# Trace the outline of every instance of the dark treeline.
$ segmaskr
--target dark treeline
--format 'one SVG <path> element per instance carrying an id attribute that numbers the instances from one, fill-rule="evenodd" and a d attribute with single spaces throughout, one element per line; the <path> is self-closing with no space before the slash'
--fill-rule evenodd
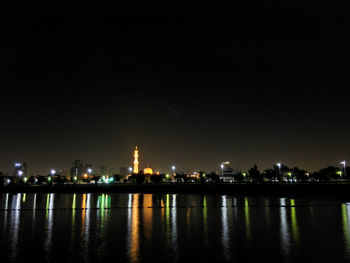
<path id="1" fill-rule="evenodd" d="M 90 176 L 80 177 L 63 176 L 59 174 L 54 174 L 30 176 L 7 175 L 0 171 L 0 186 L 23 184 L 33 185 L 74 184 L 105 184 L 126 183 L 133 184 L 156 183 L 198 183 L 202 184 L 209 183 L 223 183 L 227 182 L 236 183 L 251 183 L 255 184 L 268 183 L 318 183 L 337 182 L 350 181 L 350 167 L 341 167 L 330 166 L 323 168 L 316 172 L 310 173 L 306 170 L 297 167 L 291 168 L 285 165 L 281 164 L 268 169 L 261 171 L 256 164 L 246 172 L 242 171 L 237 171 L 229 173 L 211 172 L 207 173 L 202 171 L 192 175 L 183 173 L 165 174 L 167 173 L 151 174 L 144 174 L 142 170 L 139 173 L 128 176 L 122 176 L 116 173 L 108 176 L 104 176 L 96 174 Z"/>

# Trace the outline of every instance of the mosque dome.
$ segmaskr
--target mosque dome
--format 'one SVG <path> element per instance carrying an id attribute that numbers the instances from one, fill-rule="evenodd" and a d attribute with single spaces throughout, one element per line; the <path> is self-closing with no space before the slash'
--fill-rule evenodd
<path id="1" fill-rule="evenodd" d="M 154 175 L 153 174 L 153 170 L 150 168 L 146 168 L 143 170 L 144 174 Z"/>

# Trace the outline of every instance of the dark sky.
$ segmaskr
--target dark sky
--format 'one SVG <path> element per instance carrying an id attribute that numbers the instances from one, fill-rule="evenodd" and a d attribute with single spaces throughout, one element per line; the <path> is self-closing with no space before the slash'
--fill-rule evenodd
<path id="1" fill-rule="evenodd" d="M 280 13 L 243 10 L 221 16 L 171 17 L 113 17 L 97 18 L 36 17 L 20 20 L 14 18 L 3 25 L 1 57 L 2 87 L 0 101 L 0 170 L 10 172 L 15 161 L 27 162 L 31 173 L 46 173 L 50 168 L 67 169 L 76 158 L 92 164 L 97 171 L 102 163 L 117 167 L 131 165 L 133 148 L 139 144 L 142 166 L 149 165 L 157 170 L 169 171 L 173 163 L 181 170 L 219 170 L 220 161 L 229 160 L 234 168 L 247 169 L 256 163 L 262 170 L 279 162 L 313 171 L 330 164 L 337 165 L 350 156 L 350 145 L 349 68 L 348 18 L 341 14 L 323 14 L 297 9 L 286 9 Z"/>

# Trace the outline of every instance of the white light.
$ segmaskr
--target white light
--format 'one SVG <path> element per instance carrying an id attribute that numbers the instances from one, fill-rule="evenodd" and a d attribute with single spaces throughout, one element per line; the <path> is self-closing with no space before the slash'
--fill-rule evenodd
<path id="1" fill-rule="evenodd" d="M 281 168 L 281 163 L 277 163 L 276 165 L 280 168 Z"/>
<path id="2" fill-rule="evenodd" d="M 23 171 L 19 170 L 18 173 L 19 176 L 22 176 L 23 175 Z"/>
<path id="3" fill-rule="evenodd" d="M 89 169 L 88 167 L 87 172 L 91 174 L 92 173 L 92 169 L 90 167 Z"/>
<path id="4" fill-rule="evenodd" d="M 15 163 L 15 167 L 20 167 L 22 165 L 19 163 Z"/>
<path id="5" fill-rule="evenodd" d="M 130 166 L 129 169 L 130 173 L 132 170 L 132 168 Z"/>
<path id="6" fill-rule="evenodd" d="M 172 170 L 175 170 L 175 166 L 172 166 Z"/>
<path id="7" fill-rule="evenodd" d="M 221 166 L 222 170 L 224 167 L 224 165 L 222 163 Z"/>
<path id="8" fill-rule="evenodd" d="M 50 169 L 50 174 L 53 175 L 57 174 L 56 173 L 56 172 L 53 168 L 51 171 Z"/>
<path id="9" fill-rule="evenodd" d="M 10 179 L 7 179 L 7 183 L 9 184 L 10 183 Z"/>
<path id="10" fill-rule="evenodd" d="M 341 164 L 343 164 L 345 166 L 346 165 L 346 161 L 342 161 Z"/>

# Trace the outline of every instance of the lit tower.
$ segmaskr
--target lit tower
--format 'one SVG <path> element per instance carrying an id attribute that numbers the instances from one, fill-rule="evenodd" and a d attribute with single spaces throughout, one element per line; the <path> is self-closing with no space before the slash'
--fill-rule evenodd
<path id="1" fill-rule="evenodd" d="M 133 161 L 134 166 L 133 173 L 138 173 L 139 171 L 139 161 L 138 159 L 139 157 L 137 145 L 134 152 L 134 163 Z"/>

